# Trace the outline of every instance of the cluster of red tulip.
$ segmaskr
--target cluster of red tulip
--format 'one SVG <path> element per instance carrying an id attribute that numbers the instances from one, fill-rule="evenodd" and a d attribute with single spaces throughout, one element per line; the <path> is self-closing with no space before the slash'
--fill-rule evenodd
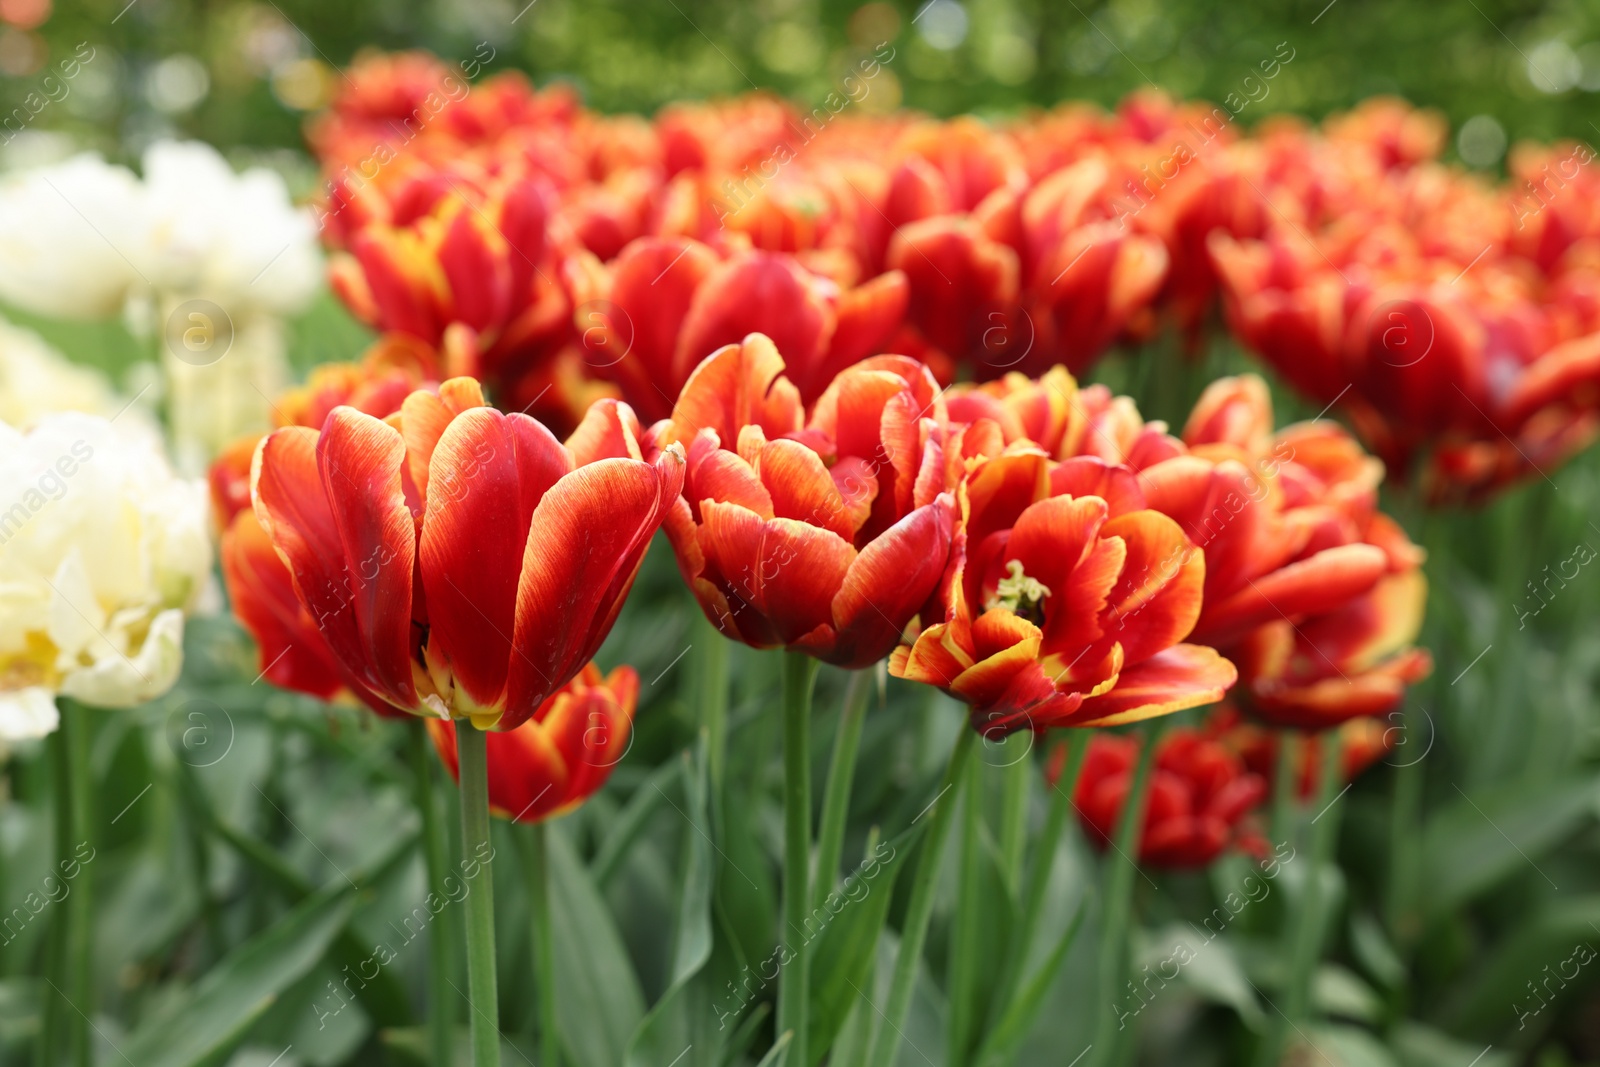
<path id="1" fill-rule="evenodd" d="M 1242 140 L 1204 108 L 1139 96 L 1113 117 L 1075 106 L 1013 125 L 800 113 L 772 98 L 668 108 L 654 123 L 587 113 L 564 90 L 534 91 L 516 75 L 491 77 L 442 108 L 425 103 L 452 72 L 431 57 L 404 55 L 363 60 L 311 136 L 330 177 L 326 216 L 336 290 L 382 336 L 360 364 L 327 366 L 276 405 L 279 429 L 227 452 L 212 471 L 233 609 L 258 640 L 268 679 L 325 698 L 347 693 L 376 709 L 489 729 L 493 807 L 532 822 L 563 810 L 598 788 L 625 745 L 638 690 L 628 667 L 604 679 L 592 663 L 658 527 L 707 617 L 727 637 L 859 669 L 887 659 L 892 674 L 939 687 L 966 703 L 979 734 L 1121 724 L 1219 701 L 1224 695 L 1265 722 L 1312 731 L 1387 715 L 1431 665 L 1415 641 L 1425 600 L 1420 551 L 1376 505 L 1385 466 L 1333 422 L 1275 428 L 1267 385 L 1250 376 L 1213 382 L 1177 436 L 1102 386 L 1080 388 L 1072 375 L 1122 335 L 1148 336 L 1163 316 L 1194 332 L 1220 289 L 1234 327 L 1299 387 L 1342 404 L 1393 460 L 1427 445 L 1433 472 L 1474 493 L 1517 475 L 1501 446 L 1532 463 L 1587 439 L 1593 414 L 1582 347 L 1552 343 L 1600 327 L 1583 273 L 1596 222 L 1563 196 L 1504 224 L 1492 258 L 1470 248 L 1488 192 L 1430 163 L 1441 133 L 1429 115 L 1378 103 L 1314 132 L 1285 125 Z M 1143 853 L 1154 862 L 1205 863 L 1259 798 L 1258 746 L 1233 728 L 1164 742 Z M 1079 789 L 1091 826 L 1116 807 L 1133 749 L 1095 747 Z M 1408 331 L 1436 323 L 1429 350 L 1404 368 L 1370 308 L 1395 301 Z M 1459 296 L 1429 281 L 1463 255 Z M 454 767 L 454 733 L 441 726 L 433 738 Z M 1440 385 L 1451 385 L 1481 419 L 1465 418 Z"/>
<path id="2" fill-rule="evenodd" d="M 1111 115 L 1077 103 L 1005 123 L 861 113 L 843 99 L 807 112 L 770 96 L 667 107 L 653 120 L 588 112 L 565 87 L 536 91 L 516 73 L 467 84 L 460 70 L 416 53 L 362 59 L 310 136 L 328 177 L 324 211 L 337 291 L 364 321 L 434 347 L 441 368 L 484 378 L 501 404 L 569 427 L 595 397 L 620 395 L 647 421 L 665 418 L 701 357 L 754 331 L 773 339 L 804 404 L 814 404 L 839 371 L 877 352 L 905 353 L 927 366 L 937 382 L 1041 373 L 1058 364 L 1080 374 L 1113 342 L 1148 338 L 1167 324 L 1194 340 L 1220 307 L 1233 334 L 1317 405 L 1339 405 L 1396 477 L 1418 476 L 1432 499 L 1473 499 L 1557 465 L 1600 431 L 1600 223 L 1591 150 L 1579 144 L 1516 151 L 1512 182 L 1499 188 L 1437 162 L 1447 132 L 1440 117 L 1378 99 L 1316 128 L 1278 116 L 1243 136 L 1228 109 L 1140 92 Z M 859 64 L 866 79 L 893 53 L 881 48 Z"/>
<path id="3" fill-rule="evenodd" d="M 1383 723 L 1432 664 L 1415 644 L 1426 600 L 1421 551 L 1377 505 L 1385 468 L 1419 472 L 1436 497 L 1475 498 L 1580 448 L 1600 423 L 1600 217 L 1569 188 L 1494 222 L 1494 193 L 1434 163 L 1443 129 L 1430 115 L 1380 101 L 1315 130 L 1282 123 L 1242 138 L 1221 111 L 1142 94 L 1111 116 L 1076 105 L 1007 125 L 799 110 L 770 97 L 666 108 L 654 121 L 591 114 L 563 89 L 536 92 L 517 74 L 467 83 L 431 56 L 365 58 L 310 135 L 329 181 L 322 208 L 335 291 L 380 337 L 359 364 L 325 366 L 276 405 L 277 429 L 227 450 L 212 471 L 228 593 L 274 684 L 423 719 L 442 760 L 463 782 L 463 833 L 487 841 L 487 810 L 536 824 L 585 801 L 626 750 L 640 686 L 629 666 L 604 676 L 594 662 L 659 528 L 707 619 L 724 637 L 785 653 L 784 911 L 796 929 L 811 898 L 806 726 L 815 660 L 933 685 L 966 705 L 970 719 L 946 774 L 954 785 L 974 737 L 1125 724 L 1229 700 L 1207 725 L 1154 740 L 1093 734 L 1070 792 L 1091 839 L 1109 841 L 1145 758 L 1153 772 L 1135 851 L 1150 865 L 1205 866 L 1227 848 L 1260 849 L 1253 813 L 1268 790 L 1281 728 L 1323 736 L 1327 760 L 1300 744 L 1282 773 L 1352 775 L 1388 748 Z M 1331 420 L 1277 427 L 1266 382 L 1250 374 L 1213 381 L 1177 433 L 1142 417 L 1132 399 L 1074 378 L 1117 340 L 1149 338 L 1165 324 L 1195 339 L 1219 303 L 1235 333 L 1315 401 L 1341 405 L 1380 458 Z M 492 901 L 468 916 L 474 1003 L 493 1004 Z M 804 962 L 781 985 L 780 1026 L 806 1035 Z M 925 901 L 908 912 L 900 950 L 915 962 L 929 917 Z M 914 969 L 898 965 L 888 1030 L 908 1008 Z M 946 804 L 918 862 L 936 871 Z"/>

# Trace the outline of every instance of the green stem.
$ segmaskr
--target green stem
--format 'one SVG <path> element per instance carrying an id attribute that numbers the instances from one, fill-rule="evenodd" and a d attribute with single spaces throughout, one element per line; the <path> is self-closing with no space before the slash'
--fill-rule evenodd
<path id="1" fill-rule="evenodd" d="M 881 664 L 874 668 L 850 673 L 824 791 L 824 800 L 819 827 L 813 891 L 814 906 L 821 906 L 837 882 L 854 775 L 865 718 L 873 687 L 883 669 Z"/>
<path id="2" fill-rule="evenodd" d="M 932 805 L 932 822 L 925 834 L 898 949 L 887 1008 L 878 1025 L 866 1063 L 876 1065 L 894 1064 L 913 997 L 915 982 L 934 902 L 937 875 L 966 764 L 977 732 L 963 725 L 949 759 L 943 785 Z"/>
<path id="3" fill-rule="evenodd" d="M 547 828 L 544 822 L 531 825 L 523 841 L 524 880 L 529 892 L 530 920 L 538 1037 L 538 1063 L 543 1067 L 559 1067 L 559 1052 L 555 989 L 556 975 L 549 879 Z"/>
<path id="4" fill-rule="evenodd" d="M 807 1065 L 809 965 L 805 926 L 810 909 L 809 870 L 811 841 L 809 726 L 813 690 L 819 663 L 802 652 L 786 652 L 783 659 L 784 787 L 785 844 L 783 873 L 784 943 L 790 947 L 791 957 L 780 978 L 778 1032 L 793 1031 L 789 1060 L 801 1067 Z"/>
<path id="5" fill-rule="evenodd" d="M 1127 970 L 1133 881 L 1137 868 L 1136 858 L 1142 836 L 1148 782 L 1160 731 L 1152 729 L 1143 738 L 1133 779 L 1117 825 L 1114 851 L 1106 857 L 1105 886 L 1102 911 L 1102 938 L 1100 948 L 1100 987 L 1110 999 L 1106 1011 L 1100 1014 L 1094 1046 L 1094 1064 L 1115 1064 L 1120 1031 L 1115 1005 L 1124 985 Z"/>
<path id="6" fill-rule="evenodd" d="M 432 771 L 434 757 L 426 725 L 419 717 L 407 723 L 407 750 L 413 776 L 414 802 L 420 815 L 425 866 L 429 891 L 442 899 L 449 899 L 444 883 L 448 874 L 446 837 L 434 795 Z M 451 988 L 453 939 L 441 927 L 430 930 L 428 941 L 428 997 L 427 1014 L 428 1036 L 434 1063 L 450 1064 L 453 1058 L 454 999 Z"/>
<path id="7" fill-rule="evenodd" d="M 962 802 L 960 871 L 956 914 L 951 932 L 946 984 L 949 1003 L 948 1061 L 950 1067 L 963 1067 L 972 1048 L 977 960 L 981 950 L 982 918 L 980 836 L 981 826 L 982 768 L 980 763 L 969 763 L 965 772 L 965 795 Z"/>
<path id="8" fill-rule="evenodd" d="M 1301 734 L 1297 730 L 1283 729 L 1276 731 L 1278 746 L 1274 776 L 1274 790 L 1270 828 L 1274 848 L 1289 841 L 1294 831 L 1296 799 L 1298 794 L 1299 778 L 1297 759 L 1302 741 Z"/>
<path id="9" fill-rule="evenodd" d="M 1046 770 L 1063 749 L 1066 753 L 1063 771 L 1051 790 L 1045 821 L 1034 852 L 1015 933 L 1011 938 L 991 1014 L 991 1030 L 1014 998 L 1021 981 L 1028 951 L 1032 946 L 1046 896 L 1055 857 L 1066 822 L 1091 735 L 1082 731 L 1079 743 L 1073 744 L 1066 735 L 1057 741 L 1046 758 Z"/>
<path id="10" fill-rule="evenodd" d="M 1290 983 L 1285 1012 L 1291 1020 L 1297 1021 L 1305 1017 L 1309 1007 L 1312 979 L 1319 955 L 1321 930 L 1323 925 L 1322 874 L 1330 861 L 1337 838 L 1339 815 L 1334 803 L 1342 786 L 1341 731 L 1328 729 L 1320 737 L 1322 747 L 1317 804 L 1318 810 L 1313 823 L 1310 861 L 1304 904 L 1294 935 Z"/>
<path id="11" fill-rule="evenodd" d="M 56 780 L 55 846 L 59 870 L 65 871 L 76 863 L 80 868 L 67 897 L 60 902 L 56 989 L 51 994 L 63 1002 L 54 1014 L 59 1036 L 44 1035 L 52 1057 L 58 1048 L 73 1067 L 90 1067 L 89 1021 L 94 1011 L 92 959 L 92 872 L 86 869 L 85 850 L 92 861 L 92 811 L 88 709 L 66 698 L 58 701 L 60 724 L 53 740 Z M 54 1067 L 55 1060 L 42 1061 Z"/>
<path id="12" fill-rule="evenodd" d="M 470 1028 L 474 1067 L 499 1067 L 498 998 L 495 953 L 492 871 L 489 864 L 493 857 L 490 834 L 485 733 L 464 720 L 455 725 L 459 765 L 462 847 L 467 892 L 465 913 L 469 995 L 471 1009 Z"/>
<path id="13" fill-rule="evenodd" d="M 702 723 L 708 738 L 708 770 L 720 826 L 720 805 L 726 762 L 730 641 L 723 635 L 702 614 L 696 613 L 699 620 L 695 642 L 699 649 L 696 655 L 697 668 L 695 682 Z"/>
<path id="14" fill-rule="evenodd" d="M 1003 874 L 1008 888 L 1014 897 L 1020 893 L 1025 855 L 1029 793 L 1034 767 L 1033 761 L 1025 755 L 999 768 L 1002 788 L 999 844 Z M 1026 738 L 1014 734 L 1011 745 Z"/>
<path id="15" fill-rule="evenodd" d="M 1318 736 L 1322 747 L 1309 854 L 1300 900 L 1292 910 L 1287 932 L 1288 938 L 1289 973 L 1283 1009 L 1269 1030 L 1257 1060 L 1260 1067 L 1270 1067 L 1279 1061 L 1290 1028 L 1299 1028 L 1309 1009 L 1313 979 L 1320 953 L 1323 922 L 1321 892 L 1323 872 L 1332 856 L 1339 819 L 1335 801 L 1342 785 L 1341 732 L 1329 729 Z"/>
<path id="16" fill-rule="evenodd" d="M 1414 876 L 1416 868 L 1413 862 L 1417 842 L 1420 838 L 1419 815 L 1423 784 L 1422 758 L 1416 757 L 1411 762 L 1396 766 L 1394 774 L 1394 796 L 1391 815 L 1391 838 L 1389 880 L 1387 901 L 1390 932 L 1396 946 L 1404 957 L 1419 932 L 1414 911 Z M 1415 717 L 1411 716 L 1407 726 L 1415 725 Z"/>

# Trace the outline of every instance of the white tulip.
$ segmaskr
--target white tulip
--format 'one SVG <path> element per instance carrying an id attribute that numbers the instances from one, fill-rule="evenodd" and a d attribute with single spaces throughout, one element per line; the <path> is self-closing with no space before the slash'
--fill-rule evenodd
<path id="1" fill-rule="evenodd" d="M 294 207 L 282 178 L 271 170 L 256 167 L 236 175 L 216 149 L 201 142 L 159 142 L 148 149 L 143 157 L 144 193 L 151 227 L 138 260 L 154 287 L 167 296 L 199 296 L 217 303 L 232 316 L 242 317 L 255 310 L 289 315 L 305 308 L 321 286 L 322 268 L 314 219 L 309 210 Z"/>
<path id="2" fill-rule="evenodd" d="M 161 305 L 175 299 L 204 298 L 237 318 L 264 311 L 284 316 L 304 310 L 321 286 L 323 269 L 312 212 L 294 206 L 280 176 L 260 167 L 236 174 L 216 150 L 200 142 L 159 142 L 145 152 L 143 180 L 93 154 L 11 175 L 0 181 L 0 299 L 33 312 L 62 318 L 87 319 L 111 317 L 136 299 Z"/>
<path id="3" fill-rule="evenodd" d="M 135 263 L 148 231 L 143 188 L 129 169 L 110 165 L 96 155 L 84 154 L 62 163 L 25 171 L 0 179 L 0 300 L 39 314 L 68 319 L 102 319 L 117 314 L 146 281 Z"/>
<path id="4" fill-rule="evenodd" d="M 52 700 L 60 694 L 106 708 L 135 706 L 163 694 L 176 682 L 181 666 L 184 616 L 198 604 L 211 579 L 208 503 L 204 482 L 176 478 L 163 454 L 141 435 L 127 435 L 105 418 L 75 413 L 43 416 L 26 433 L 0 423 L 0 741 L 49 733 L 57 725 Z"/>
<path id="5" fill-rule="evenodd" d="M 120 433 L 138 432 L 153 440 L 159 440 L 159 430 L 147 409 L 117 391 L 107 377 L 94 368 L 73 363 L 34 332 L 0 320 L 0 421 L 24 430 L 44 415 L 67 411 L 77 411 L 116 419 Z"/>

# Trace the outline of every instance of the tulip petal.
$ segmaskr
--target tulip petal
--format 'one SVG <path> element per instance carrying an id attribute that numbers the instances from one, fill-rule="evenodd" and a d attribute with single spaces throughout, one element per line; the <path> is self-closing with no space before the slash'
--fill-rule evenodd
<path id="1" fill-rule="evenodd" d="M 402 487 L 402 470 L 407 455 L 402 435 L 381 421 L 345 406 L 332 411 L 315 448 L 324 492 L 339 505 L 330 509 L 342 547 L 347 592 L 366 661 L 365 670 L 357 673 L 368 686 L 403 707 L 416 704 L 411 647 L 412 604 L 417 545 L 416 526 Z"/>
<path id="2" fill-rule="evenodd" d="M 523 549 L 534 509 L 546 491 L 568 472 L 572 463 L 566 449 L 538 422 L 519 414 L 506 416 L 490 408 L 475 408 L 456 417 L 440 437 L 430 463 L 430 492 L 420 545 L 420 572 L 428 602 L 430 658 L 437 657 L 451 669 L 456 685 L 479 707 L 493 707 L 501 698 L 514 652 L 511 644 Z"/>
<path id="3" fill-rule="evenodd" d="M 329 700 L 342 688 L 342 675 L 322 635 L 296 595 L 291 575 L 253 512 L 239 512 L 222 539 L 220 557 L 231 608 L 258 643 L 263 675 L 274 685 Z"/>
<path id="4" fill-rule="evenodd" d="M 1237 672 L 1233 665 L 1209 647 L 1180 643 L 1124 670 L 1115 687 L 1107 693 L 1086 698 L 1069 725 L 1076 726 L 1107 726 L 1138 721 L 1218 701 L 1237 680 Z"/>
<path id="5" fill-rule="evenodd" d="M 954 500 L 944 493 L 932 503 L 917 509 L 866 545 L 851 563 L 831 604 L 832 622 L 840 637 L 837 658 L 830 660 L 849 667 L 864 667 L 879 660 L 892 649 L 911 620 L 931 597 L 945 572 L 950 554 L 955 520 Z"/>
<path id="6" fill-rule="evenodd" d="M 665 451 L 654 464 L 609 458 L 576 469 L 559 480 L 544 495 L 533 512 L 522 560 L 513 638 L 517 654 L 511 659 L 502 727 L 513 728 L 533 713 L 541 702 L 590 659 L 613 622 L 652 537 L 682 487 L 684 462 L 679 449 Z"/>
<path id="7" fill-rule="evenodd" d="M 742 427 L 760 426 L 770 439 L 801 429 L 803 415 L 797 390 L 784 376 L 784 360 L 768 337 L 752 333 L 741 344 L 727 345 L 704 359 L 691 373 L 673 409 L 670 439 L 686 444 L 704 429 L 712 429 L 723 442 L 737 442 Z"/>
<path id="8" fill-rule="evenodd" d="M 1207 603 L 1194 637 L 1221 645 L 1259 624 L 1282 618 L 1293 620 L 1305 614 L 1321 613 L 1371 589 L 1385 573 L 1387 558 L 1381 549 L 1368 544 L 1353 544 L 1327 549 L 1252 581 L 1249 586 L 1218 604 Z"/>
<path id="9" fill-rule="evenodd" d="M 1124 515 L 1106 522 L 1103 535 L 1120 537 L 1128 547 L 1122 577 L 1107 599 L 1111 614 L 1106 633 L 1123 645 L 1126 664 L 1133 665 L 1188 636 L 1201 613 L 1206 561 L 1202 552 L 1192 544 L 1175 521 L 1159 512 L 1147 510 Z"/>

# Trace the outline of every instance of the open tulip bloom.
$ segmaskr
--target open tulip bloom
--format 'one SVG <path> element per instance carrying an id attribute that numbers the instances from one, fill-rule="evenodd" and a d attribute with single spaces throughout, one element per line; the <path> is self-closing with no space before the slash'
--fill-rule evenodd
<path id="1" fill-rule="evenodd" d="M 1087 457 L 1057 464 L 1041 452 L 1022 451 L 980 461 L 960 486 L 962 521 L 949 571 L 925 628 L 894 652 L 891 673 L 941 687 L 971 705 L 974 727 L 990 737 L 1025 728 L 1102 725 L 1131 722 L 1218 700 L 1237 678 L 1233 666 L 1212 648 L 1182 643 L 1199 618 L 1207 560 L 1171 518 L 1145 507 L 1130 471 Z"/>
<path id="2" fill-rule="evenodd" d="M 277 430 L 259 446 L 252 476 L 256 515 L 293 576 L 296 593 L 337 659 L 363 688 L 403 711 L 444 718 L 469 718 L 480 728 L 515 729 L 590 659 L 612 624 L 662 516 L 678 495 L 683 476 L 682 449 L 667 447 L 650 463 L 641 459 L 632 411 L 615 401 L 596 405 L 567 446 L 532 418 L 486 408 L 476 381 L 452 378 L 435 393 L 420 389 L 405 399 L 399 417 L 383 421 L 347 407 L 335 408 L 320 431 L 295 426 Z"/>
<path id="3" fill-rule="evenodd" d="M 340 680 L 368 700 L 424 717 L 471 722 L 455 735 L 456 764 L 462 784 L 462 842 L 472 861 L 488 846 L 489 785 L 484 729 L 512 730 L 529 720 L 588 663 L 613 623 L 663 515 L 680 493 L 684 466 L 682 449 L 668 445 L 648 463 L 640 457 L 637 423 L 628 407 L 613 401 L 597 403 L 565 445 L 532 417 L 487 408 L 476 380 L 458 378 L 407 395 L 398 414 L 381 419 L 344 405 L 331 411 L 320 429 L 284 426 L 260 442 L 251 472 L 255 517 L 285 567 L 276 586 L 270 565 L 255 567 L 253 577 L 273 597 L 264 614 L 298 634 L 318 633 Z M 466 909 L 473 1042 L 478 1063 L 498 1058 L 491 874 L 474 866 Z M 281 577 L 290 577 L 300 613 L 288 605 Z M 543 1031 L 553 1033 L 553 1011 L 545 1004 Z"/>

